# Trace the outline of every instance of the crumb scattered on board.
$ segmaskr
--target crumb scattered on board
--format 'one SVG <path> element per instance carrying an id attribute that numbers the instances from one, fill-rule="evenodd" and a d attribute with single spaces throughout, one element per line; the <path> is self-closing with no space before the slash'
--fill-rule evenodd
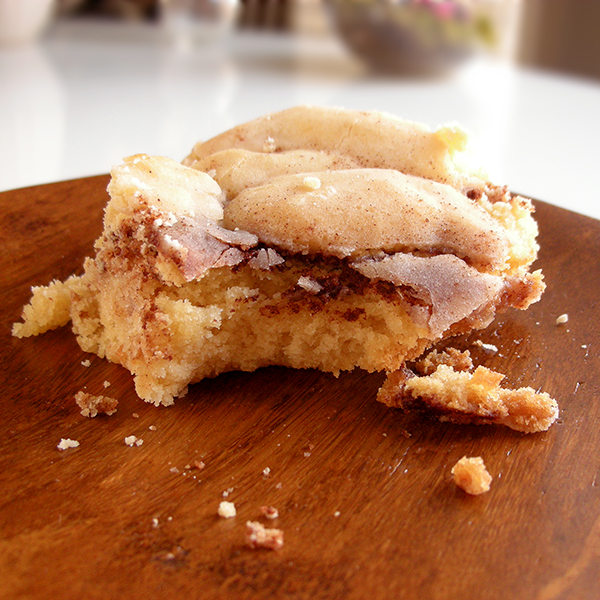
<path id="1" fill-rule="evenodd" d="M 563 313 L 565 314 L 561 314 L 556 320 L 556 324 L 558 325 L 567 323 L 569 319 L 569 317 L 567 313 Z"/>
<path id="2" fill-rule="evenodd" d="M 124 440 L 125 444 L 132 447 L 133 446 L 141 446 L 143 443 L 143 439 L 139 438 L 138 439 L 135 435 L 131 435 L 124 438 Z"/>
<path id="3" fill-rule="evenodd" d="M 464 456 L 453 467 L 451 473 L 455 484 L 467 493 L 473 495 L 478 495 L 489 491 L 492 478 L 487 469 L 481 457 L 468 457 Z"/>
<path id="4" fill-rule="evenodd" d="M 282 547 L 284 542 L 284 535 L 282 530 L 265 528 L 261 523 L 254 521 L 247 521 L 246 526 L 246 541 L 249 546 L 254 549 L 263 548 L 274 550 L 276 550 Z"/>
<path id="5" fill-rule="evenodd" d="M 225 501 L 221 501 L 218 508 L 218 515 L 223 518 L 231 518 L 236 516 L 236 510 L 234 502 Z"/>
<path id="6" fill-rule="evenodd" d="M 81 410 L 81 414 L 85 417 L 93 418 L 100 413 L 103 413 L 109 416 L 115 413 L 117 409 L 118 401 L 117 399 L 111 397 L 100 395 L 93 395 L 83 391 L 80 391 L 75 394 L 75 401 Z"/>
<path id="7" fill-rule="evenodd" d="M 263 515 L 268 519 L 277 519 L 279 515 L 278 509 L 276 507 L 270 506 L 261 506 L 260 510 Z"/>
<path id="8" fill-rule="evenodd" d="M 57 446 L 58 450 L 65 450 L 65 449 L 78 447 L 80 445 L 79 441 L 70 439 L 68 438 L 62 438 Z"/>

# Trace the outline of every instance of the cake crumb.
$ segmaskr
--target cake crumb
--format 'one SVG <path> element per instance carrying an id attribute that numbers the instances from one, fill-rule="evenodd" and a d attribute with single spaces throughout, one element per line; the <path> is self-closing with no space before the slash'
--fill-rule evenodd
<path id="1" fill-rule="evenodd" d="M 157 427 L 156 429 L 156 426 L 152 425 L 150 427 L 149 425 L 149 430 L 152 431 L 156 431 Z"/>
<path id="2" fill-rule="evenodd" d="M 124 438 L 124 443 L 129 446 L 132 447 L 137 444 L 138 439 L 135 435 L 131 435 Z"/>
<path id="3" fill-rule="evenodd" d="M 65 450 L 65 449 L 78 447 L 80 445 L 79 441 L 70 439 L 68 438 L 61 438 L 60 443 L 56 446 L 60 450 Z"/>
<path id="4" fill-rule="evenodd" d="M 556 320 L 556 324 L 558 325 L 567 323 L 569 319 L 569 317 L 567 313 L 562 313 Z"/>
<path id="5" fill-rule="evenodd" d="M 143 439 L 139 438 L 135 441 L 135 445 L 139 447 L 140 446 L 143 444 Z"/>
<path id="6" fill-rule="evenodd" d="M 246 540 L 248 545 L 254 549 L 263 548 L 277 550 L 283 546 L 283 531 L 279 529 L 269 529 L 264 527 L 261 523 L 254 521 L 247 521 L 246 526 Z"/>
<path id="7" fill-rule="evenodd" d="M 109 416 L 115 413 L 117 409 L 118 401 L 117 399 L 111 397 L 99 395 L 93 395 L 79 390 L 74 397 L 77 404 L 81 410 L 81 414 L 85 417 L 93 418 L 100 413 L 103 413 Z"/>
<path id="8" fill-rule="evenodd" d="M 264 477 L 268 477 L 270 475 L 271 469 L 268 467 L 266 467 L 262 472 Z"/>
<path id="9" fill-rule="evenodd" d="M 338 517 L 339 517 L 341 513 L 340 512 L 339 510 L 336 510 L 333 515 L 333 516 L 337 518 Z"/>
<path id="10" fill-rule="evenodd" d="M 81 361 L 81 365 L 87 368 L 91 366 L 91 361 L 88 359 L 84 359 L 86 360 Z"/>
<path id="11" fill-rule="evenodd" d="M 465 492 L 471 495 L 478 495 L 489 491 L 492 478 L 487 469 L 481 457 L 469 457 L 463 456 L 454 466 L 451 471 L 454 483 Z"/>
<path id="12" fill-rule="evenodd" d="M 277 508 L 272 506 L 268 506 L 264 505 L 266 506 L 261 506 L 260 510 L 263 515 L 268 519 L 272 519 L 273 520 L 278 518 L 279 517 L 279 513 Z"/>
<path id="13" fill-rule="evenodd" d="M 202 461 L 194 461 L 194 467 L 198 469 L 199 470 L 201 470 L 205 468 L 205 463 Z"/>
<path id="14" fill-rule="evenodd" d="M 104 388 L 107 388 L 111 386 L 111 382 L 110 382 L 106 380 L 103 383 Z"/>
<path id="15" fill-rule="evenodd" d="M 170 470 L 171 473 L 177 474 L 179 473 L 179 469 L 176 467 L 171 467 Z"/>
<path id="16" fill-rule="evenodd" d="M 139 419 L 139 414 L 135 412 L 132 415 L 132 417 L 137 419 L 138 417 Z"/>
<path id="17" fill-rule="evenodd" d="M 236 512 L 235 503 L 226 501 L 221 501 L 218 508 L 218 515 L 223 518 L 231 518 L 236 516 Z"/>

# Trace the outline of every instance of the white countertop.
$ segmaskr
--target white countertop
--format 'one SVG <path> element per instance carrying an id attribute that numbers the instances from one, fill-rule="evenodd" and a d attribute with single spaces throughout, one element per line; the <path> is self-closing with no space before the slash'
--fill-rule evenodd
<path id="1" fill-rule="evenodd" d="M 455 120 L 471 132 L 476 149 L 493 182 L 507 185 L 514 191 L 600 219 L 600 188 L 596 181 L 600 163 L 600 85 L 479 59 L 443 80 L 411 80 L 370 76 L 334 38 L 252 32 L 235 33 L 222 43 L 197 40 L 192 44 L 177 44 L 158 26 L 83 21 L 55 23 L 36 46 L 0 49 L 0 191 L 107 172 L 125 156 L 142 152 L 182 159 L 196 142 L 255 117 L 298 104 L 320 104 L 387 111 L 434 127 Z"/>

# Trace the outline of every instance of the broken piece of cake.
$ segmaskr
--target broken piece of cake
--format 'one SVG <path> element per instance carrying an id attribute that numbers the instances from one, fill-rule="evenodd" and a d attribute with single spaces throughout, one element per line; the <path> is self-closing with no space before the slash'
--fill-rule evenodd
<path id="1" fill-rule="evenodd" d="M 71 322 L 81 348 L 124 366 L 134 375 L 137 394 L 146 401 L 167 406 L 187 392 L 188 384 L 232 370 L 250 371 L 269 365 L 319 369 L 336 374 L 353 369 L 394 372 L 442 339 L 488 326 L 498 312 L 510 308 L 525 309 L 540 298 L 545 286 L 540 271 L 529 272 L 538 250 L 532 203 L 488 182 L 483 174 L 465 167 L 466 135 L 455 126 L 434 130 L 384 113 L 301 106 L 253 120 L 196 146 L 182 164 L 163 157 L 136 155 L 113 169 L 102 234 L 95 244 L 96 256 L 86 260 L 84 275 L 32 289 L 33 297 L 12 333 L 23 338 Z"/>
<path id="2" fill-rule="evenodd" d="M 504 375 L 480 365 L 472 371 L 473 366 L 468 352 L 461 353 L 452 348 L 441 353 L 435 350 L 415 363 L 414 371 L 406 367 L 388 374 L 384 383 L 378 392 L 377 399 L 387 406 L 437 417 L 442 421 L 466 424 L 499 424 L 524 433 L 534 433 L 547 430 L 557 418 L 559 413 L 557 402 L 545 392 L 538 393 L 528 386 L 514 390 L 499 387 Z"/>

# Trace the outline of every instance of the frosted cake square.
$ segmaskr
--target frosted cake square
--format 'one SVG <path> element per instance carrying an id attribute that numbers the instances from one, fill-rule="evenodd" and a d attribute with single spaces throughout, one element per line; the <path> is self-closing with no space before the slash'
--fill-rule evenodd
<path id="1" fill-rule="evenodd" d="M 95 245 L 95 257 L 85 260 L 84 274 L 35 289 L 13 334 L 24 338 L 71 322 L 81 348 L 124 366 L 133 374 L 138 396 L 157 405 L 168 405 L 187 392 L 189 384 L 232 370 L 250 371 L 269 365 L 319 369 L 336 374 L 356 368 L 394 373 L 444 338 L 486 327 L 498 312 L 511 308 L 524 309 L 540 298 L 544 288 L 541 272 L 529 269 L 537 256 L 537 227 L 531 202 L 489 182 L 483 173 L 466 165 L 466 135 L 457 127 L 428 128 L 384 113 L 302 106 L 264 116 L 196 145 L 182 164 L 164 157 L 136 155 L 112 169 L 103 233 Z"/>

